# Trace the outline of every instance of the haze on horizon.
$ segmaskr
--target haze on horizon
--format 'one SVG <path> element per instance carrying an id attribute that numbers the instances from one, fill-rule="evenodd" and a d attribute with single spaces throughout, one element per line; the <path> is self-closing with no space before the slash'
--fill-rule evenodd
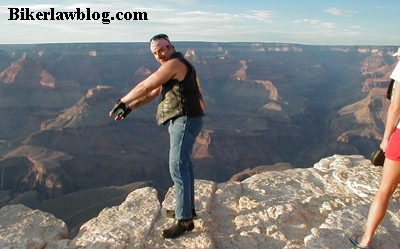
<path id="1" fill-rule="evenodd" d="M 311 0 L 297 1 L 293 0 L 271 1 L 251 0 L 247 1 L 205 0 L 149 0 L 144 2 L 135 0 L 93 1 L 62 0 L 57 2 L 53 2 L 41 0 L 4 0 L 0 5 L 0 26 L 3 34 L 0 39 L 0 44 L 74 43 L 103 42 L 147 42 L 152 35 L 159 33 L 167 33 L 173 41 L 239 42 L 293 43 L 311 45 L 388 45 L 397 46 L 400 42 L 400 29 L 399 4 L 392 0 L 363 0 L 347 1 L 339 0 L 325 1 Z M 125 13 L 139 12 L 147 14 L 147 20 L 114 20 L 104 25 L 102 19 L 94 20 L 21 20 L 22 12 L 28 7 L 30 13 L 49 12 L 51 8 L 56 12 L 74 12 L 78 8 L 83 12 L 90 10 L 90 14 L 108 12 L 110 16 L 115 16 L 118 12 Z M 16 12 L 12 17 L 11 11 Z"/>

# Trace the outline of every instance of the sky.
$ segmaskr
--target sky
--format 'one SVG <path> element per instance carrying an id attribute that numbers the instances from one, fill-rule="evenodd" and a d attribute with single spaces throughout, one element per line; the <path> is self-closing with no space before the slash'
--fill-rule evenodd
<path id="1" fill-rule="evenodd" d="M 147 42 L 154 34 L 166 33 L 172 41 L 238 42 L 288 43 L 310 45 L 387 45 L 396 46 L 400 45 L 400 0 L 231 0 L 107 0 L 63 0 L 55 1 L 33 0 L 1 0 L 0 5 L 0 44 L 82 43 L 93 42 Z"/>

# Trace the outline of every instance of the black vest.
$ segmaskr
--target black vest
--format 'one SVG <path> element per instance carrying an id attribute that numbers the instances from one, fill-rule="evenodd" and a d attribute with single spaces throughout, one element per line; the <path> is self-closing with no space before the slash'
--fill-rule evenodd
<path id="1" fill-rule="evenodd" d="M 170 59 L 177 58 L 187 66 L 187 72 L 185 78 L 181 81 L 174 79 L 170 79 L 169 81 L 162 85 L 160 92 L 161 100 L 157 108 L 157 112 L 156 116 L 158 125 L 165 124 L 171 119 L 181 116 L 195 117 L 204 115 L 204 107 L 200 85 L 196 72 L 193 66 L 184 58 L 182 53 L 176 52 L 171 57 Z"/>

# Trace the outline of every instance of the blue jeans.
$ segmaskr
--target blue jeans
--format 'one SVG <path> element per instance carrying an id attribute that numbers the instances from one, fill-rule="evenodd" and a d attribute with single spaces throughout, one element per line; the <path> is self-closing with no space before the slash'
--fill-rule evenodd
<path id="1" fill-rule="evenodd" d="M 170 136 L 169 170 L 175 187 L 175 203 L 176 201 L 175 216 L 176 219 L 188 219 L 192 218 L 191 208 L 195 208 L 194 195 L 194 180 L 193 165 L 191 160 L 193 145 L 202 128 L 203 124 L 202 117 L 194 117 L 190 118 L 186 116 L 182 116 L 178 118 L 170 121 L 168 129 Z"/>

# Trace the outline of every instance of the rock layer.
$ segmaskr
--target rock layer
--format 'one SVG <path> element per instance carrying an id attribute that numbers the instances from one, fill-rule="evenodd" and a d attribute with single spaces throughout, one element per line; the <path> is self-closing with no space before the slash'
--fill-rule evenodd
<path id="1" fill-rule="evenodd" d="M 174 187 L 168 191 L 161 206 L 157 199 L 157 193 L 153 188 L 147 187 L 133 191 L 121 205 L 103 210 L 98 216 L 84 224 L 76 238 L 72 240 L 66 239 L 62 222 L 54 218 L 47 221 L 47 214 L 25 208 L 20 205 L 3 207 L 0 211 L 1 222 L 0 229 L 2 248 L 62 248 L 66 249 L 81 248 L 249 248 L 351 248 L 348 236 L 353 232 L 362 232 L 372 199 L 378 188 L 381 177 L 382 168 L 374 166 L 362 156 L 347 156 L 335 155 L 318 161 L 313 168 L 266 172 L 254 175 L 241 182 L 230 182 L 217 184 L 211 181 L 195 180 L 197 217 L 194 230 L 176 239 L 163 239 L 160 235 L 161 230 L 172 224 L 173 220 L 164 217 L 165 210 L 174 207 Z M 378 228 L 371 244 L 372 248 L 397 248 L 400 213 L 400 202 L 396 199 L 392 199 L 389 204 L 388 213 Z M 17 227 L 24 225 L 25 236 L 17 236 Z M 36 241 L 43 247 L 30 247 L 32 241 Z M 43 230 L 40 237 L 35 232 L 39 227 Z M 48 236 L 50 230 L 52 235 Z"/>

